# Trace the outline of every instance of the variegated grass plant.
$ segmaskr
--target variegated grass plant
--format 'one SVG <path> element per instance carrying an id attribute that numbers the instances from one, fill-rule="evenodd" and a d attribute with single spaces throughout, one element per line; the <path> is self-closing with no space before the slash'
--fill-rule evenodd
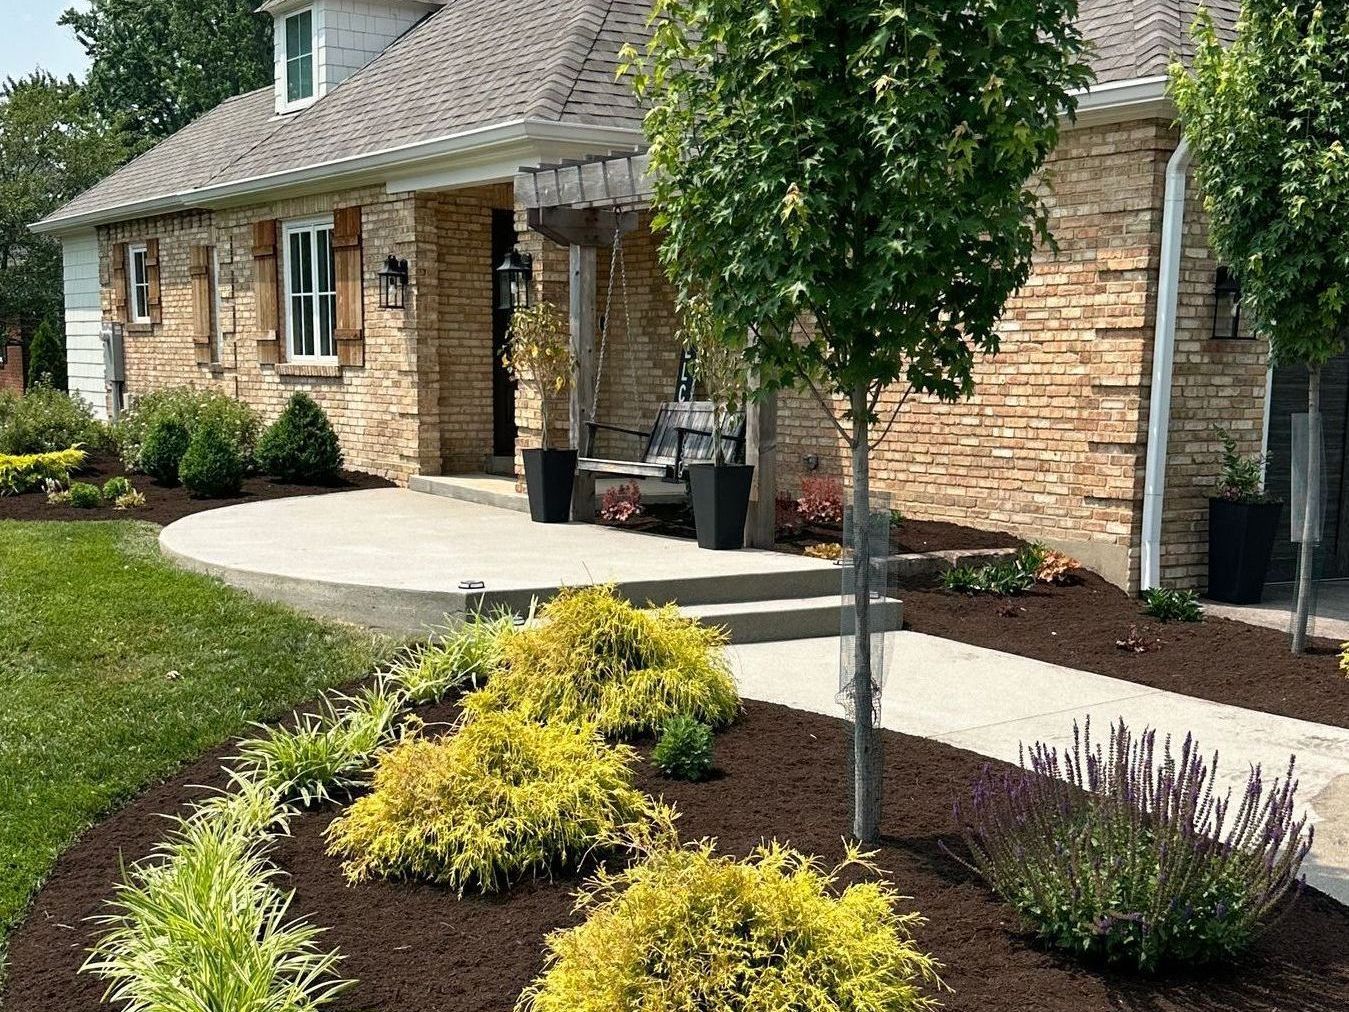
<path id="1" fill-rule="evenodd" d="M 930 994 L 940 989 L 939 964 L 916 945 L 912 934 L 925 923 L 919 914 L 897 912 L 897 893 L 865 856 L 853 850 L 835 870 L 774 841 L 756 850 L 745 861 L 717 855 L 711 842 L 705 841 L 687 847 L 659 846 L 642 861 L 614 874 L 601 873 L 580 892 L 577 908 L 588 914 L 581 925 L 549 935 L 545 970 L 521 996 L 517 1012 L 628 1012 L 633 1009 L 697 1009 L 703 1012 L 815 1012 L 826 1009 L 853 1012 L 915 1012 L 937 1006 Z M 853 864 L 878 878 L 839 888 L 839 873 Z"/>
<path id="2" fill-rule="evenodd" d="M 633 787 L 630 766 L 636 755 L 628 746 L 609 747 L 591 725 L 558 722 L 542 726 L 511 710 L 485 714 L 442 738 L 406 737 L 379 758 L 371 792 L 361 797 L 326 831 L 330 852 L 345 859 L 343 869 L 351 882 L 377 877 L 425 879 L 445 884 L 461 892 L 471 886 L 485 892 L 501 889 L 520 877 L 580 863 L 590 851 L 664 813 L 662 808 Z"/>
<path id="3" fill-rule="evenodd" d="M 1245 788 L 1236 799 L 1216 789 L 1217 753 L 1207 762 L 1190 735 L 1175 756 L 1168 737 L 1158 756 L 1153 729 L 1135 737 L 1122 722 L 1113 726 L 1107 745 L 1092 744 L 1089 723 L 1065 753 L 1038 742 L 1017 771 L 984 770 L 969 804 L 955 810 L 970 849 L 970 864 L 1045 943 L 1082 955 L 1152 971 L 1165 964 L 1195 964 L 1232 959 L 1253 942 L 1300 890 L 1299 869 L 1311 845 L 1312 831 L 1295 814 L 1292 760 L 1286 776 L 1267 785 L 1259 767 L 1252 769 Z"/>
<path id="4" fill-rule="evenodd" d="M 671 718 L 688 716 L 716 728 L 730 723 L 740 710 L 740 698 L 725 658 L 726 633 L 683 616 L 675 606 L 641 609 L 621 598 L 612 585 L 564 590 L 541 608 L 539 622 L 504 640 L 503 667 L 483 688 L 465 698 L 465 710 L 473 716 L 509 708 L 532 720 L 590 722 L 607 736 L 629 738 L 659 731 Z"/>
<path id="5" fill-rule="evenodd" d="M 309 806 L 349 793 L 354 787 L 365 782 L 377 753 L 395 737 L 397 719 L 404 705 L 403 697 L 386 679 L 382 679 L 354 696 L 334 692 L 323 698 L 317 711 L 295 715 L 290 726 L 257 725 L 260 734 L 240 742 L 236 768 L 242 775 L 276 791 L 283 799 Z"/>
<path id="6" fill-rule="evenodd" d="M 287 920 L 293 895 L 279 885 L 280 872 L 269 862 L 268 853 L 290 814 L 275 791 L 257 783 L 238 781 L 233 791 L 212 800 L 176 822 L 175 830 L 152 857 L 128 869 L 107 914 L 98 919 L 105 928 L 83 968 L 110 982 L 104 1000 L 120 1004 L 124 1012 L 311 1012 L 325 1006 L 353 983 L 336 977 L 340 955 L 319 945 L 321 930 L 304 920 Z"/>
<path id="7" fill-rule="evenodd" d="M 507 610 L 500 610 L 488 617 L 478 616 L 449 631 L 405 652 L 393 665 L 390 676 L 412 706 L 439 702 L 454 690 L 469 686 L 475 688 L 493 674 L 501 663 L 506 639 L 516 633 L 515 615 Z"/>

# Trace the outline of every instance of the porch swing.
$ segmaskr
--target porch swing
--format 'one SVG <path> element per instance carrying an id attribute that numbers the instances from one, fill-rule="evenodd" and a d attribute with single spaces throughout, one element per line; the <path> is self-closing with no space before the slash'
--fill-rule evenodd
<path id="1" fill-rule="evenodd" d="M 585 431 L 576 469 L 581 472 L 612 477 L 651 478 L 676 484 L 685 481 L 688 464 L 713 461 L 715 412 L 713 401 L 694 400 L 694 382 L 684 374 L 692 359 L 686 354 L 676 386 L 675 400 L 660 404 L 650 429 L 639 429 L 599 421 L 600 398 L 616 275 L 620 280 L 626 336 L 630 346 L 633 340 L 622 226 L 616 227 L 612 243 L 604 311 L 599 320 L 600 339 L 589 416 L 584 422 Z M 640 459 L 620 459 L 595 457 L 595 445 L 599 431 L 610 432 L 644 441 Z M 743 414 L 727 417 L 721 432 L 727 462 L 743 462 L 745 447 L 745 419 Z M 631 352 L 627 357 L 629 404 L 639 404 L 634 360 Z"/>

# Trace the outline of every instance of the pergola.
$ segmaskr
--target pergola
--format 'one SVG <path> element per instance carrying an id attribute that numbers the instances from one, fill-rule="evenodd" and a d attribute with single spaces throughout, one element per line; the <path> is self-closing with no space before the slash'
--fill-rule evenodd
<path id="1" fill-rule="evenodd" d="M 615 235 L 636 229 L 639 211 L 650 207 L 653 191 L 647 154 L 621 153 L 521 168 L 515 179 L 515 200 L 526 209 L 528 228 L 569 249 L 570 275 L 570 328 L 572 348 L 577 365 L 570 392 L 569 429 L 573 445 L 581 446 L 592 411 L 584 392 L 593 388 L 596 374 L 596 314 L 598 249 L 611 247 Z M 756 467 L 747 530 L 747 544 L 754 547 L 771 547 L 775 534 L 777 394 L 768 394 L 747 404 L 745 460 Z M 591 520 L 595 514 L 594 475 L 578 474 L 574 498 L 574 516 Z"/>

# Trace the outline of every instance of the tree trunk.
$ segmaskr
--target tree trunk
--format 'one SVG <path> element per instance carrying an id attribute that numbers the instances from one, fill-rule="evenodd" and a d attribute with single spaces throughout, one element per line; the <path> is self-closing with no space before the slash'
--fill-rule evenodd
<path id="1" fill-rule="evenodd" d="M 854 759 L 854 819 L 853 834 L 860 842 L 870 844 L 878 840 L 881 809 L 881 745 L 878 732 L 873 723 L 874 709 L 870 635 L 871 561 L 870 533 L 868 387 L 861 382 L 852 393 L 853 434 L 852 461 L 853 478 L 854 598 L 854 662 L 853 685 Z"/>
<path id="2" fill-rule="evenodd" d="M 1305 472 L 1305 492 L 1302 537 L 1299 552 L 1297 593 L 1292 634 L 1292 654 L 1297 655 L 1304 653 L 1311 608 L 1315 540 L 1311 537 L 1319 519 L 1318 512 L 1321 496 L 1319 407 L 1321 371 L 1318 367 L 1309 367 L 1308 382 L 1308 413 Z"/>

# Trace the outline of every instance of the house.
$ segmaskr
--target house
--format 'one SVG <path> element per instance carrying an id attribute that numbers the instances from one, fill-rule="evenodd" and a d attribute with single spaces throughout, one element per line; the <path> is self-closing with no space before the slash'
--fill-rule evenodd
<path id="1" fill-rule="evenodd" d="M 274 416 L 292 390 L 306 389 L 329 411 L 351 465 L 391 476 L 514 471 L 518 448 L 538 439 L 537 407 L 514 388 L 498 360 L 507 318 L 494 296 L 494 269 L 517 246 L 532 256 L 534 294 L 568 305 L 575 276 L 579 303 L 606 320 L 598 413 L 617 425 L 648 426 L 659 403 L 673 399 L 681 365 L 669 293 L 641 201 L 612 202 L 606 219 L 586 200 L 593 236 L 539 229 L 540 201 L 519 191 L 540 177 L 516 169 L 601 158 L 630 169 L 643 144 L 639 110 L 616 70 L 619 45 L 644 38 L 644 0 L 542 0 L 512 7 L 489 0 L 270 0 L 260 8 L 275 19 L 275 86 L 228 100 L 34 226 L 64 241 L 71 385 L 105 411 L 148 389 L 170 384 L 214 385 Z M 1305 394 L 1305 375 L 1268 368 L 1265 344 L 1231 328 L 1231 302 L 1206 243 L 1204 216 L 1164 90 L 1169 55 L 1186 49 L 1194 0 L 1082 0 L 1081 26 L 1094 43 L 1096 78 L 1051 162 L 1054 254 L 1046 250 L 1004 319 L 1002 353 L 978 366 L 976 397 L 958 406 L 912 400 L 875 456 L 875 482 L 905 514 L 1010 530 L 1066 549 L 1122 586 L 1200 583 L 1206 568 L 1206 500 L 1217 467 L 1213 425 L 1228 427 L 1251 453 L 1271 449 L 1270 484 L 1287 495 L 1289 422 Z M 840 473 L 845 457 L 822 410 L 807 398 L 783 395 L 776 416 L 776 489 L 793 493 L 805 473 Z M 1349 367 L 1325 381 L 1340 435 L 1328 437 L 1338 525 Z M 402 307 L 386 306 L 379 274 L 390 257 L 409 266 Z M 104 355 L 100 335 L 120 323 L 121 354 Z M 618 259 L 599 221 L 623 221 Z M 1230 28 L 1237 0 L 1216 0 L 1214 13 Z M 1286 575 L 1292 551 L 1284 539 L 1275 565 Z"/>

